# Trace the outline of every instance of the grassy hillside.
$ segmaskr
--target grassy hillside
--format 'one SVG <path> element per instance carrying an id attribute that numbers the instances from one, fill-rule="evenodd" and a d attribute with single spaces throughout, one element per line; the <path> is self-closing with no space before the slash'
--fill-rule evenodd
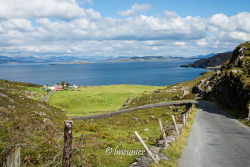
<path id="1" fill-rule="evenodd" d="M 52 162 L 54 155 L 61 150 L 61 145 L 56 144 L 57 138 L 62 135 L 63 122 L 66 118 L 64 112 L 58 109 L 41 102 L 33 100 L 31 97 L 33 97 L 34 93 L 27 90 L 27 88 L 35 88 L 40 86 L 38 85 L 29 84 L 0 80 L 0 149 L 0 165 L 1 167 L 7 150 L 5 149 L 9 146 L 19 144 L 25 145 L 22 151 L 22 164 L 31 165 L 31 164 L 39 166 L 39 164 L 47 164 Z"/>
<path id="2" fill-rule="evenodd" d="M 109 85 L 111 86 L 88 87 L 84 87 L 78 88 L 75 92 L 74 90 L 62 91 L 58 92 L 51 97 L 49 101 L 49 104 L 60 108 L 68 112 L 67 116 L 68 115 L 85 115 L 94 114 L 113 111 L 120 109 L 125 101 L 129 98 L 140 96 L 151 93 L 152 91 L 163 87 L 150 86 L 130 85 Z"/>

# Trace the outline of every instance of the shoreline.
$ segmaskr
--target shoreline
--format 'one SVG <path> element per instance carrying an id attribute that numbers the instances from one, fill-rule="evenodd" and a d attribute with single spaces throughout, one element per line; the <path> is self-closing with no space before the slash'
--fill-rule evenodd
<path id="1" fill-rule="evenodd" d="M 98 87 L 113 86 L 140 86 L 144 87 L 142 86 L 153 87 L 166 87 L 171 85 L 165 85 L 161 86 L 157 85 L 149 85 L 133 84 L 127 84 L 123 83 L 125 84 L 116 84 L 100 85 L 76 85 L 80 87 L 77 88 L 83 88 L 94 87 Z M 25 82 L 12 80 L 4 79 L 0 78 L 0 80 L 10 82 L 16 82 L 22 84 L 29 84 L 36 85 L 42 87 L 45 85 L 28 82 Z M 172 85 L 179 84 L 177 83 L 181 83 L 183 82 L 178 82 L 174 84 L 170 84 Z"/>

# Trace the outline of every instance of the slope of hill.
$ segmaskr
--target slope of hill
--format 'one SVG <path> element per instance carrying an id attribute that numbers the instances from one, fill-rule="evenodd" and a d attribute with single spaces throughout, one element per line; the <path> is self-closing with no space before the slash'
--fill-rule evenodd
<path id="1" fill-rule="evenodd" d="M 32 100 L 35 94 L 27 90 L 27 88 L 33 87 L 39 87 L 39 85 L 27 84 L 23 83 L 0 80 L 0 154 L 0 166 L 2 166 L 5 161 L 5 155 L 8 151 L 7 147 L 8 149 L 12 145 L 20 144 L 25 146 L 24 147 L 21 154 L 22 156 L 22 164 L 25 164 L 25 166 L 30 166 L 34 165 L 39 167 L 41 163 L 44 165 L 53 162 L 53 157 L 59 152 L 61 152 L 62 144 L 58 144 L 58 139 L 63 133 L 63 122 L 66 118 L 64 112 L 56 108 L 50 106 L 45 103 L 33 100 Z"/>
<path id="2" fill-rule="evenodd" d="M 232 56 L 232 52 L 227 52 L 223 53 L 220 53 L 215 55 L 211 57 L 198 60 L 193 63 L 187 65 L 183 65 L 180 67 L 186 67 L 203 68 L 209 68 L 223 65 L 226 61 L 230 60 L 230 59 Z"/>
<path id="3" fill-rule="evenodd" d="M 250 105 L 250 42 L 246 42 L 238 46 L 233 52 L 231 60 L 226 64 L 221 67 L 214 75 L 206 79 L 203 79 L 193 90 L 194 92 L 199 93 L 199 95 L 206 99 L 210 99 L 216 101 L 223 106 L 228 108 L 233 111 L 233 115 L 244 118 L 248 116 L 249 109 Z"/>
<path id="4" fill-rule="evenodd" d="M 192 57 L 192 58 L 203 59 L 212 57 L 217 54 L 219 53 L 209 53 L 211 54 L 204 55 L 200 55 Z"/>

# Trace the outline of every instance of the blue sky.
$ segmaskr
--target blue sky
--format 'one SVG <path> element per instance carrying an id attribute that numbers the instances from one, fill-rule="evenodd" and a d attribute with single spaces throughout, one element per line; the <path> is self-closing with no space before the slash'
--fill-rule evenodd
<path id="1" fill-rule="evenodd" d="M 215 14 L 219 13 L 223 13 L 230 16 L 245 11 L 245 12 L 250 11 L 250 0 L 205 0 L 207 1 L 201 0 L 120 0 L 122 1 L 116 0 L 94 0 L 94 5 L 89 5 L 85 4 L 80 6 L 86 7 L 90 7 L 102 13 L 102 15 L 109 17 L 120 17 L 116 14 L 121 10 L 125 10 L 135 3 L 140 4 L 151 4 L 153 8 L 149 11 L 143 13 L 149 15 L 154 15 L 161 14 L 162 12 L 167 10 L 174 11 L 183 17 L 188 16 L 193 16 L 208 17 Z M 82 2 L 84 0 L 78 0 L 78 2 Z"/>
<path id="2" fill-rule="evenodd" d="M 208 1 L 194 0 L 129 0 L 123 1 L 109 0 L 31 0 L 27 5 L 27 0 L 0 0 L 0 55 L 7 56 L 43 56 L 50 55 L 61 56 L 65 55 L 70 56 L 148 56 L 193 56 L 215 52 L 222 52 L 232 50 L 240 43 L 250 40 L 250 1 L 246 0 L 212 0 Z"/>

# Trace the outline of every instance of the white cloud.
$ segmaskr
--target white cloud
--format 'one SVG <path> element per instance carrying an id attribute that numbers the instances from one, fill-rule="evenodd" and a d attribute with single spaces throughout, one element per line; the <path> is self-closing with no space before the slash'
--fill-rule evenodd
<path id="1" fill-rule="evenodd" d="M 233 31 L 235 32 L 226 33 L 225 35 L 227 35 L 230 40 L 231 37 L 231 40 L 237 40 L 246 41 L 250 40 L 250 33 L 241 32 L 237 31 Z"/>
<path id="2" fill-rule="evenodd" d="M 20 11 L 23 11 L 22 17 L 13 16 L 16 14 L 6 12 L 5 19 L 0 20 L 0 55 L 34 55 L 42 53 L 50 54 L 71 55 L 82 55 L 91 56 L 100 55 L 129 56 L 176 55 L 184 56 L 197 55 L 212 52 L 220 52 L 232 49 L 239 43 L 250 39 L 250 13 L 245 12 L 232 16 L 227 16 L 223 14 L 217 14 L 208 18 L 196 17 L 194 16 L 182 17 L 173 11 L 165 11 L 162 15 L 152 16 L 139 15 L 131 17 L 121 18 L 110 18 L 104 17 L 98 12 L 92 9 L 83 9 L 76 5 L 84 15 L 73 15 L 68 20 L 66 15 L 55 18 L 61 12 L 44 12 L 45 14 L 41 14 L 42 9 L 38 10 L 34 14 L 29 6 L 27 10 L 20 6 Z M 56 3 L 66 3 L 75 4 L 75 0 L 43 0 L 46 1 L 52 1 Z M 4 12 L 0 9 L 0 16 Z M 70 8 L 73 14 L 73 8 Z M 18 3 L 22 0 L 17 0 Z"/>
<path id="3" fill-rule="evenodd" d="M 8 19 L 10 20 L 5 20 L 1 22 L 0 23 L 0 27 L 2 27 L 2 29 L 9 30 L 13 30 L 15 29 L 21 31 L 32 31 L 33 29 L 32 23 L 29 20 L 25 19 Z"/>
<path id="4" fill-rule="evenodd" d="M 120 11 L 118 14 L 122 16 L 132 16 L 144 11 L 146 11 L 151 9 L 151 5 L 149 4 L 133 4 L 130 9 L 124 10 L 125 11 Z"/>
<path id="5" fill-rule="evenodd" d="M 1 0 L 0 3 L 0 18 L 4 19 L 17 18 L 28 18 L 45 17 L 49 17 L 64 18 L 68 19 L 70 18 L 81 17 L 86 15 L 86 13 L 83 9 L 79 7 L 75 0 L 29 0 L 31 1 L 23 0 Z"/>
<path id="6" fill-rule="evenodd" d="M 206 39 L 200 39 L 202 40 L 197 40 L 196 44 L 199 46 L 203 46 L 203 47 L 208 45 L 208 43 Z"/>
<path id="7" fill-rule="evenodd" d="M 175 45 L 178 46 L 185 46 L 186 44 L 186 42 L 183 42 L 177 41 L 172 43 Z"/>
<path id="8" fill-rule="evenodd" d="M 213 15 L 210 19 L 210 24 L 215 27 L 217 32 L 218 32 L 218 36 L 221 40 L 226 41 L 245 41 L 250 40 L 250 13 L 246 12 L 243 12 L 233 16 L 228 16 L 224 14 L 219 14 Z"/>
<path id="9" fill-rule="evenodd" d="M 223 14 L 215 14 L 217 15 L 213 15 L 210 20 L 211 20 L 211 23 L 215 26 L 222 29 L 229 31 L 231 31 L 235 29 L 236 23 L 235 25 L 233 21 L 232 23 L 232 20 L 227 16 Z"/>

